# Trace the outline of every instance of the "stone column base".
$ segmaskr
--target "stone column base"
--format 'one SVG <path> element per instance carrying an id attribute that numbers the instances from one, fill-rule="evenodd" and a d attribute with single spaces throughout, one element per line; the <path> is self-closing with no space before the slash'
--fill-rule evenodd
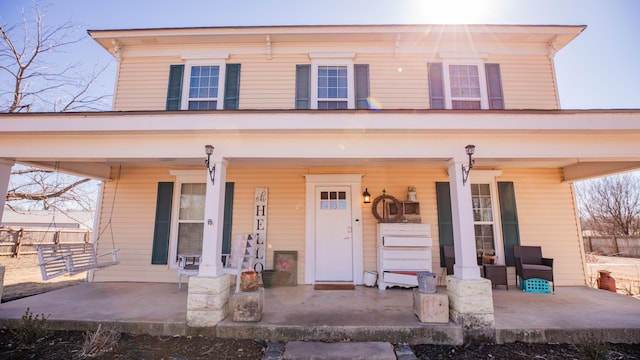
<path id="1" fill-rule="evenodd" d="M 240 292 L 236 293 L 231 297 L 232 321 L 237 322 L 258 322 L 261 320 L 264 306 L 264 288 L 259 288 L 259 291 L 249 292 Z"/>
<path id="2" fill-rule="evenodd" d="M 212 277 L 190 276 L 189 280 L 187 306 L 187 325 L 193 327 L 204 327 L 215 326 L 228 315 L 228 307 L 230 290 L 229 287 L 229 276 L 225 274 L 217 277 Z"/>
<path id="3" fill-rule="evenodd" d="M 489 279 L 460 280 L 449 274 L 447 277 L 447 289 L 449 300 L 449 307 L 450 317 L 454 322 L 462 324 L 465 334 L 465 342 L 484 341 L 493 341 L 495 338 L 495 322 L 491 283 Z"/>

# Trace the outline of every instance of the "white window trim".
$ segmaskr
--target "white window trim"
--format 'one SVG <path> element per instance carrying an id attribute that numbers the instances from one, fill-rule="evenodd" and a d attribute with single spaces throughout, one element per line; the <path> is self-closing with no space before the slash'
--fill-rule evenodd
<path id="1" fill-rule="evenodd" d="M 497 177 L 502 176 L 502 171 L 496 170 L 474 170 L 470 173 L 474 176 L 470 179 L 472 184 L 489 184 L 491 196 L 494 231 L 494 245 L 496 254 L 498 258 L 497 264 L 505 265 L 504 243 L 502 233 L 502 224 L 498 194 L 497 181 Z M 474 220 L 474 225 L 477 223 Z"/>
<path id="2" fill-rule="evenodd" d="M 456 59 L 454 60 L 447 60 L 443 61 L 443 73 L 445 100 L 445 105 L 446 109 L 452 109 L 452 102 L 451 87 L 449 71 L 449 65 L 473 65 L 477 66 L 478 70 L 479 82 L 481 98 L 480 97 L 481 109 L 489 109 L 488 95 L 485 70 L 485 63 L 476 59 Z M 475 98 L 456 98 L 456 100 L 478 100 Z"/>
<path id="3" fill-rule="evenodd" d="M 224 93 L 226 74 L 226 64 L 224 61 L 216 60 L 197 60 L 195 61 L 188 61 L 185 65 L 185 69 L 183 79 L 181 109 L 184 110 L 188 110 L 190 82 L 191 68 L 194 66 L 219 66 L 219 73 L 218 92 L 216 100 L 217 101 L 216 108 L 218 110 L 222 110 L 224 105 Z M 206 100 L 212 100 L 210 98 Z"/>
<path id="4" fill-rule="evenodd" d="M 168 263 L 170 269 L 177 269 L 178 265 L 176 260 L 177 256 L 178 228 L 178 217 L 180 209 L 180 204 L 181 188 L 183 183 L 206 183 L 207 175 L 205 170 L 170 170 L 170 175 L 175 177 L 172 203 L 169 248 L 169 256 L 170 258 Z M 202 222 L 204 223 L 204 218 Z"/>
<path id="5" fill-rule="evenodd" d="M 353 58 L 323 58 L 319 61 L 312 61 L 311 68 L 311 100 L 310 109 L 318 109 L 318 71 L 319 66 L 347 66 L 347 109 L 355 109 L 355 88 L 354 69 Z M 329 101 L 342 101 L 339 99 L 329 99 Z M 325 99 L 321 99 L 323 102 Z"/>

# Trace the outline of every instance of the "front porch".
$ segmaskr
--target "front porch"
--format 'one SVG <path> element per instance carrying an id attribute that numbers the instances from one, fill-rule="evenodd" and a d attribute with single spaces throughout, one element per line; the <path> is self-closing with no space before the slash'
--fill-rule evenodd
<path id="1" fill-rule="evenodd" d="M 228 317 L 215 328 L 191 328 L 186 325 L 187 290 L 178 291 L 175 283 L 87 283 L 51 292 L 0 304 L 0 324 L 9 326 L 18 322 L 28 307 L 33 314 L 50 314 L 49 321 L 52 328 L 95 331 L 98 325 L 109 326 L 124 332 L 169 336 L 195 334 L 223 337 L 264 339 L 278 341 L 296 340 L 355 341 L 370 341 L 405 342 L 411 344 L 461 344 L 463 338 L 462 327 L 458 324 L 421 324 L 413 313 L 412 290 L 395 288 L 383 291 L 358 285 L 355 290 L 314 290 L 312 286 L 306 285 L 266 289 L 263 319 L 258 323 L 234 323 Z M 496 341 L 500 343 L 515 342 L 577 343 L 586 336 L 592 336 L 609 342 L 636 343 L 640 342 L 640 303 L 631 297 L 586 287 L 557 287 L 555 294 L 524 293 L 516 289 L 507 291 L 501 288 L 493 290 L 494 312 L 496 327 Z"/>

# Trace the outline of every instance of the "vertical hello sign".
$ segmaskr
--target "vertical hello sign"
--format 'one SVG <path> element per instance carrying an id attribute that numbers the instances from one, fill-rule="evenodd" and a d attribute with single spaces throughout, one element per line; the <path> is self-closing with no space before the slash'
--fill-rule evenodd
<path id="1" fill-rule="evenodd" d="M 254 224 L 253 231 L 256 235 L 255 248 L 253 250 L 255 258 L 254 261 L 254 268 L 257 272 L 261 272 L 265 269 L 266 259 L 267 214 L 268 188 L 255 188 Z"/>

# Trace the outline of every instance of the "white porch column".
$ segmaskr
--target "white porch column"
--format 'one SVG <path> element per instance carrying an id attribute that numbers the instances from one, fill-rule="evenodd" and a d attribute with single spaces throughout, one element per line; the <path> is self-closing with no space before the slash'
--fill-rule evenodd
<path id="1" fill-rule="evenodd" d="M 11 173 L 11 169 L 14 163 L 6 160 L 0 159 L 0 224 L 2 220 L 6 199 L 10 178 Z"/>
<path id="2" fill-rule="evenodd" d="M 212 159 L 215 165 L 214 185 L 211 181 L 208 173 L 206 179 L 206 191 L 202 254 L 198 276 L 189 276 L 189 282 L 187 304 L 187 325 L 193 327 L 213 327 L 227 316 L 230 293 L 230 276 L 222 273 L 222 265 L 221 260 L 223 229 L 226 175 L 227 163 L 225 159 Z"/>
<path id="3" fill-rule="evenodd" d="M 450 180 L 450 185 L 451 205 L 454 239 L 455 262 L 454 269 L 454 277 L 462 280 L 479 279 L 480 275 L 477 258 L 473 214 L 471 192 L 470 179 L 463 185 L 462 167 L 464 161 L 456 159 L 450 159 L 448 163 L 448 169 Z"/>
<path id="4" fill-rule="evenodd" d="M 450 182 L 451 205 L 454 239 L 455 258 L 454 275 L 447 276 L 447 291 L 449 299 L 449 315 L 452 320 L 463 325 L 465 341 L 493 341 L 495 337 L 495 324 L 491 284 L 490 280 L 481 278 L 477 261 L 471 192 L 470 179 L 463 186 L 462 169 L 463 160 L 451 159 L 448 163 Z"/>
<path id="5" fill-rule="evenodd" d="M 199 275 L 204 276 L 215 277 L 221 275 L 221 271 L 222 265 L 221 260 L 224 217 L 225 190 L 226 178 L 226 171 L 228 163 L 226 159 L 217 159 L 215 162 L 215 184 L 212 183 L 207 175 L 205 214 L 204 212 L 205 221 L 203 235 L 202 255 L 201 262 L 199 269 Z"/>

